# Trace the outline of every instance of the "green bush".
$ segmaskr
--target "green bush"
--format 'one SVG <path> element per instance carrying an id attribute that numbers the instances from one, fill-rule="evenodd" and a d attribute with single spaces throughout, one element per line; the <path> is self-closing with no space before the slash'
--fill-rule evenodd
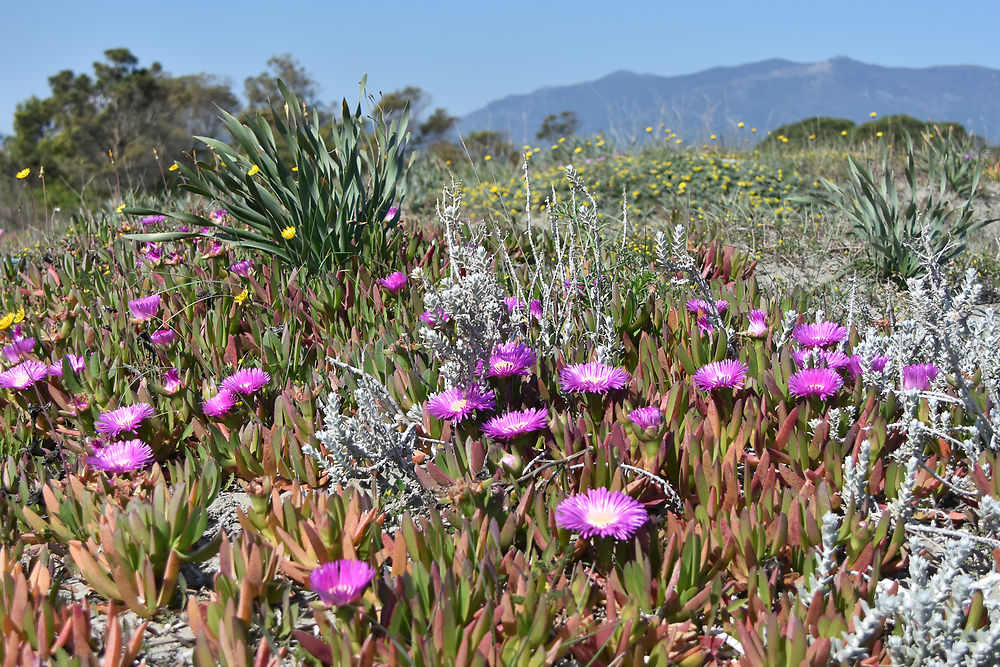
<path id="1" fill-rule="evenodd" d="M 817 116 L 793 123 L 784 125 L 771 132 L 767 138 L 759 144 L 759 148 L 778 148 L 786 144 L 798 149 L 802 148 L 811 144 L 844 142 L 846 138 L 843 132 L 847 132 L 849 137 L 856 125 L 852 120 Z M 784 137 L 788 141 L 782 141 L 780 137 Z"/>

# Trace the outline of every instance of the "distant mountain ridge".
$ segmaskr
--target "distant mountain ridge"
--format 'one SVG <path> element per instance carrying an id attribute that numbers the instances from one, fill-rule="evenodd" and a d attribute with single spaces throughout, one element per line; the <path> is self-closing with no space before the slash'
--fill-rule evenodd
<path id="1" fill-rule="evenodd" d="M 617 141 L 643 140 L 646 126 L 664 124 L 686 141 L 703 140 L 713 133 L 729 142 L 749 136 L 750 127 L 758 127 L 758 139 L 769 130 L 816 115 L 851 119 L 859 123 L 869 120 L 873 110 L 881 116 L 904 113 L 921 120 L 957 122 L 993 143 L 1000 143 L 1000 70 L 976 66 L 939 66 L 924 68 L 894 68 L 865 64 L 843 56 L 816 63 L 798 63 L 777 59 L 731 67 L 718 67 L 691 74 L 667 77 L 620 70 L 597 80 L 573 85 L 544 87 L 531 93 L 507 96 L 461 118 L 457 127 L 462 134 L 485 129 L 507 132 L 513 144 L 538 143 L 534 136 L 546 115 L 572 109 L 580 119 L 579 134 L 605 132 Z M 737 130 L 737 121 L 745 122 L 743 130 Z"/>

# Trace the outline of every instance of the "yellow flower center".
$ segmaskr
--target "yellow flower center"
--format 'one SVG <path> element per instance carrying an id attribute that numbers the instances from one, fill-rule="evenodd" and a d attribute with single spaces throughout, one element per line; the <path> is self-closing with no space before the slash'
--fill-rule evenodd
<path id="1" fill-rule="evenodd" d="M 617 513 L 607 508 L 596 508 L 590 510 L 586 516 L 587 523 L 598 528 L 603 528 L 616 522 L 618 519 Z"/>
<path id="2" fill-rule="evenodd" d="M 451 412 L 463 412 L 468 404 L 468 399 L 459 399 L 452 402 L 449 407 Z"/>

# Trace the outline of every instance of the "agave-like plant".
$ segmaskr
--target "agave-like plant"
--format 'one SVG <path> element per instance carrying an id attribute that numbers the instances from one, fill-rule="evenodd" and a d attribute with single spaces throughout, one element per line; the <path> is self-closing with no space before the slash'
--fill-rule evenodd
<path id="1" fill-rule="evenodd" d="M 966 201 L 959 207 L 949 202 L 946 194 L 948 179 L 943 172 L 934 169 L 929 172 L 928 195 L 922 199 L 916 194 L 922 189 L 918 181 L 914 147 L 908 135 L 904 173 L 910 194 L 908 203 L 901 202 L 887 157 L 883 155 L 881 180 L 876 178 L 871 169 L 853 156 L 849 156 L 849 187 L 843 188 L 829 181 L 822 181 L 828 193 L 820 198 L 826 203 L 842 210 L 852 224 L 852 233 L 863 242 L 880 276 L 892 280 L 905 289 L 907 279 L 921 275 L 924 271 L 920 258 L 911 246 L 924 235 L 929 235 L 931 245 L 935 251 L 942 251 L 940 262 L 950 261 L 965 248 L 965 239 L 968 234 L 989 224 L 997 219 L 978 219 L 973 206 L 978 177 L 968 192 Z"/>
<path id="2" fill-rule="evenodd" d="M 209 146 L 214 159 L 196 161 L 194 168 L 177 163 L 184 177 L 183 188 L 219 204 L 238 224 L 229 223 L 225 216 L 207 218 L 189 213 L 128 207 L 124 212 L 137 215 L 164 215 L 194 229 L 212 227 L 221 240 L 275 257 L 287 266 L 303 267 L 313 272 L 331 270 L 353 256 L 372 252 L 379 257 L 387 251 L 386 234 L 398 221 L 398 206 L 405 194 L 405 176 L 414 155 L 407 152 L 408 110 L 392 121 L 376 113 L 371 134 L 359 102 L 353 111 L 344 99 L 341 119 L 324 127 L 315 108 L 310 115 L 294 93 L 280 80 L 276 81 L 285 101 L 280 110 L 271 109 L 275 132 L 263 114 L 244 122 L 223 111 L 222 120 L 236 142 L 235 147 L 213 138 L 195 137 Z M 156 242 L 198 236 L 191 231 L 128 235 L 133 240 Z M 365 83 L 362 79 L 360 96 L 363 100 Z"/>

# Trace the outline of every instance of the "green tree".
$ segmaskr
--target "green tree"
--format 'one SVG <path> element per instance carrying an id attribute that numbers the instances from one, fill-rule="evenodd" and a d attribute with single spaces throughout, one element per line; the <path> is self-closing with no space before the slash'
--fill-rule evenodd
<path id="1" fill-rule="evenodd" d="M 423 122 L 419 124 L 419 142 L 432 145 L 445 140 L 446 135 L 452 130 L 457 122 L 457 117 L 449 115 L 445 109 L 439 107 Z"/>
<path id="2" fill-rule="evenodd" d="M 554 114 L 550 114 L 545 117 L 536 135 L 537 139 L 545 141 L 555 141 L 562 137 L 569 137 L 574 135 L 579 124 L 579 120 L 575 112 L 568 110 L 564 110 L 558 115 Z"/>
<path id="3" fill-rule="evenodd" d="M 268 111 L 272 105 L 280 106 L 284 101 L 275 81 L 281 80 L 307 108 L 319 110 L 321 117 L 325 110 L 319 98 L 319 87 L 312 74 L 288 53 L 278 55 L 272 56 L 267 62 L 268 69 L 254 77 L 249 77 L 244 80 L 244 94 L 247 99 L 248 111 Z"/>
<path id="4" fill-rule="evenodd" d="M 171 77 L 158 62 L 144 68 L 127 48 L 105 50 L 105 61 L 93 63 L 93 76 L 64 70 L 49 78 L 51 93 L 47 98 L 32 97 L 18 105 L 14 120 L 14 134 L 4 142 L 12 162 L 36 169 L 44 167 L 51 201 L 58 205 L 72 204 L 77 196 L 100 197 L 138 187 L 154 188 L 164 180 L 158 159 L 171 162 L 196 146 L 191 141 L 192 132 L 209 137 L 219 132 L 218 108 L 235 109 L 239 104 L 229 88 L 205 74 Z"/>

